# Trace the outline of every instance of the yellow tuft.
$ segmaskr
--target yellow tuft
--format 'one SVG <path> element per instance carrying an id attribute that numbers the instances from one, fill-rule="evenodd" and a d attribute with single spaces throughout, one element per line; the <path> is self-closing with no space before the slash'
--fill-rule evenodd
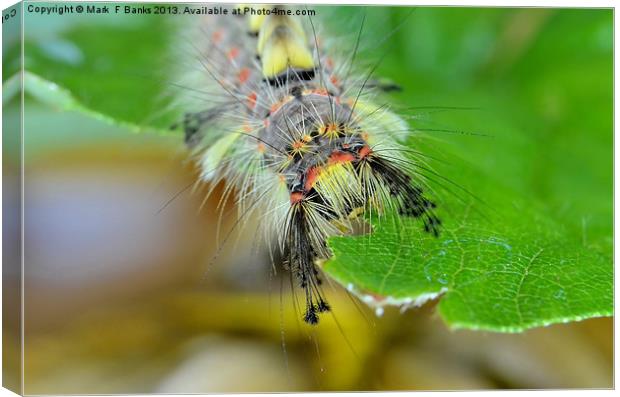
<path id="1" fill-rule="evenodd" d="M 249 18 L 249 31 L 254 34 L 258 34 L 266 18 L 266 15 L 262 14 L 264 15 L 251 15 Z"/>
<path id="2" fill-rule="evenodd" d="M 288 16 L 277 15 L 273 15 L 264 18 L 261 22 L 257 48 L 258 53 L 261 55 L 267 42 L 274 34 L 278 30 L 288 30 L 292 36 L 297 36 L 302 42 L 306 43 L 307 41 L 305 32 L 299 20 Z"/>
<path id="3" fill-rule="evenodd" d="M 274 16 L 276 15 L 265 18 L 260 29 L 257 49 L 262 61 L 262 69 L 264 77 L 269 78 L 274 77 L 283 72 L 289 67 L 301 69 L 312 69 L 314 66 L 314 60 L 308 45 L 305 33 L 301 25 L 298 20 L 287 16 Z"/>
<path id="4" fill-rule="evenodd" d="M 387 109 L 381 109 L 381 106 L 359 99 L 355 105 L 355 114 L 351 122 L 358 125 L 363 132 L 361 134 L 362 138 L 372 145 L 384 139 L 391 134 L 390 131 L 407 131 L 408 127 L 407 123 L 401 118 Z M 380 135 L 378 131 L 384 131 Z"/>
<path id="5" fill-rule="evenodd" d="M 338 214 L 340 218 L 345 219 L 350 212 L 350 208 L 355 208 L 360 199 L 361 183 L 351 163 L 339 163 L 335 164 L 330 164 L 323 167 L 318 175 L 314 187 L 319 194 L 323 197 Z"/>

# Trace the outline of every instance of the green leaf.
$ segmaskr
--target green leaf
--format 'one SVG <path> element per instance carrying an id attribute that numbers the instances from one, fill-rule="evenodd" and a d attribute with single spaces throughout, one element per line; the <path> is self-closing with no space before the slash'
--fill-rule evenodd
<path id="1" fill-rule="evenodd" d="M 3 83 L 3 104 L 9 103 L 20 91 L 20 87 L 23 79 L 24 93 L 29 96 L 34 98 L 43 104 L 45 104 L 56 110 L 69 111 L 77 111 L 104 122 L 121 127 L 133 132 L 157 132 L 163 134 L 169 133 L 165 130 L 160 130 L 150 127 L 146 127 L 115 119 L 107 115 L 94 110 L 87 107 L 78 100 L 65 88 L 61 87 L 56 84 L 28 71 L 24 71 L 23 76 L 19 73 L 12 76 Z"/>
<path id="2" fill-rule="evenodd" d="M 421 230 L 421 224 L 413 220 L 390 216 L 374 221 L 372 237 L 366 236 L 332 238 L 328 243 L 334 255 L 323 267 L 326 272 L 370 304 L 379 307 L 386 305 L 416 306 L 440 295 L 439 312 L 445 321 L 454 328 L 481 329 L 506 332 L 516 332 L 532 327 L 598 316 L 610 316 L 613 312 L 613 270 L 611 258 L 585 246 L 581 242 L 567 239 L 562 227 L 549 221 L 546 217 L 531 213 L 523 203 L 512 202 L 513 216 L 503 216 L 490 220 L 474 210 L 476 204 L 458 207 L 463 211 L 458 216 L 444 217 L 444 230 L 438 239 Z"/>
<path id="3" fill-rule="evenodd" d="M 142 126 L 141 130 L 167 130 L 178 118 L 180 110 L 170 108 L 174 92 L 170 82 L 174 67 L 179 63 L 170 57 L 171 41 L 177 39 L 174 21 L 154 15 L 86 15 L 82 19 L 27 13 L 25 19 L 24 66 L 27 71 L 56 86 L 63 93 L 47 99 L 63 101 L 63 97 L 70 96 L 73 110 L 82 111 L 87 109 L 95 115 L 103 115 L 121 125 Z M 19 42 L 6 50 L 4 68 L 12 74 L 19 71 L 19 64 L 10 61 L 20 58 Z"/>

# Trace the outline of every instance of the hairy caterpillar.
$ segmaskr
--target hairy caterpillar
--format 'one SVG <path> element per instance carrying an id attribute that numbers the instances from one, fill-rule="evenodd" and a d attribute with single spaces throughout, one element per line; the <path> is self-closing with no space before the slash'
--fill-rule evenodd
<path id="1" fill-rule="evenodd" d="M 408 131 L 406 123 L 386 107 L 374 105 L 371 100 L 382 87 L 368 75 L 353 78 L 351 71 L 358 44 L 349 49 L 347 59 L 339 59 L 322 47 L 312 18 L 283 12 L 285 6 L 276 6 L 270 15 L 250 15 L 206 16 L 198 28 L 204 41 L 194 46 L 201 67 L 185 73 L 196 93 L 209 93 L 209 101 L 191 99 L 184 105 L 189 107 L 181 123 L 187 143 L 201 168 L 201 179 L 215 187 L 220 181 L 226 185 L 222 200 L 226 200 L 235 190 L 243 218 L 254 212 L 262 213 L 261 222 L 268 241 L 276 235 L 278 248 L 285 258 L 285 263 L 304 293 L 305 303 L 304 321 L 311 324 L 318 323 L 320 313 L 329 311 L 330 307 L 322 294 L 320 272 L 315 261 L 331 256 L 325 240 L 330 236 L 347 233 L 354 229 L 353 220 L 366 211 L 398 211 L 401 215 L 419 218 L 427 232 L 438 235 L 440 222 L 434 212 L 435 204 L 425 196 L 423 185 L 414 172 L 415 163 L 403 155 L 407 150 L 400 142 L 403 131 Z"/>

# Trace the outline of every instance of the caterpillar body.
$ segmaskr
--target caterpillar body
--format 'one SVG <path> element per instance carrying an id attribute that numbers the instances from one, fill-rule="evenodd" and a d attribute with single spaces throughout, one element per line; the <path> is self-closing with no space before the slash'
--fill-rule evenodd
<path id="1" fill-rule="evenodd" d="M 415 173 L 415 163 L 404 156 L 406 149 L 399 141 L 403 136 L 392 131 L 407 131 L 407 124 L 386 107 L 371 104 L 377 89 L 369 75 L 356 78 L 349 76 L 357 47 L 351 46 L 348 59 L 337 59 L 322 47 L 312 18 L 277 13 L 267 16 L 206 16 L 198 29 L 205 43 L 195 47 L 200 67 L 186 73 L 197 92 L 208 92 L 214 103 L 192 100 L 186 101 L 187 110 L 182 121 L 186 141 L 201 168 L 201 179 L 214 186 L 221 182 L 225 184 L 224 198 L 235 192 L 242 214 L 259 213 L 267 241 L 275 241 L 285 260 L 285 266 L 294 276 L 304 294 L 305 306 L 304 321 L 311 324 L 318 323 L 320 313 L 331 310 L 321 290 L 321 276 L 316 261 L 331 256 L 326 241 L 330 236 L 351 232 L 355 218 L 367 211 L 397 210 L 401 215 L 419 218 L 427 232 L 438 235 L 440 222 L 434 211 L 435 204 L 425 196 L 424 184 Z"/>

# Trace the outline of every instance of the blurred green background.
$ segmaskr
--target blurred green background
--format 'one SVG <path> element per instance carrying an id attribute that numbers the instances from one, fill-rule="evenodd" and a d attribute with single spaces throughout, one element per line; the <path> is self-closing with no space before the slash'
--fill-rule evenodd
<path id="1" fill-rule="evenodd" d="M 402 313 L 389 309 L 381 319 L 337 288 L 330 291 L 338 324 L 330 316 L 316 329 L 299 323 L 287 286 L 282 290 L 280 276 L 270 276 L 268 256 L 263 248 L 252 246 L 254 226 L 247 227 L 210 267 L 209 263 L 216 250 L 217 194 L 203 205 L 204 191 L 182 194 L 160 212 L 161 207 L 196 178 L 197 171 L 187 158 L 181 136 L 163 132 L 179 112 L 171 106 L 169 80 L 180 59 L 169 50 L 180 41 L 183 17 L 141 16 L 44 16 L 25 14 L 25 69 L 58 85 L 27 94 L 25 112 L 26 298 L 25 393 L 99 393 L 336 390 L 398 390 L 519 388 L 612 387 L 612 319 L 596 319 L 541 328 L 515 335 L 449 330 L 433 312 L 432 305 Z M 597 9 L 419 8 L 355 7 L 317 7 L 320 31 L 331 31 L 337 39 L 334 51 L 350 52 L 364 12 L 368 20 L 361 39 L 360 69 L 383 58 L 376 74 L 401 84 L 403 91 L 390 97 L 396 106 L 461 106 L 479 109 L 438 115 L 433 122 L 461 130 L 480 132 L 489 137 L 453 134 L 433 135 L 431 142 L 448 158 L 455 152 L 486 176 L 484 183 L 513 189 L 602 252 L 612 253 L 613 10 Z M 18 69 L 19 40 L 5 31 L 3 48 L 5 92 L 11 74 Z M 18 100 L 5 98 L 5 120 L 15 120 L 19 115 Z M 234 222 L 232 215 L 224 218 L 224 230 Z"/>

